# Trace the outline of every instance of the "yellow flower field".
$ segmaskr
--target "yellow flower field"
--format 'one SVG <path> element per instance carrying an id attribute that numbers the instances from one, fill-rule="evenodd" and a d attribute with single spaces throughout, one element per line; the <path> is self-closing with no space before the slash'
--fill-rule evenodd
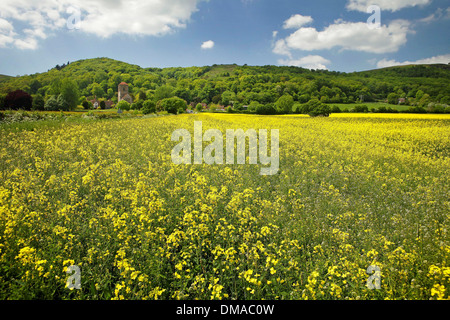
<path id="1" fill-rule="evenodd" d="M 450 299 L 450 117 L 443 115 L 379 115 L 367 116 L 344 114 L 327 118 L 313 118 L 298 116 L 260 116 L 221 114 L 203 114 L 63 123 L 53 127 L 37 127 L 32 130 L 12 130 L 0 127 L 2 138 L 0 145 L 0 299 Z M 203 129 L 280 129 L 280 172 L 272 176 L 259 175 L 259 165 L 174 165 L 171 160 L 172 132 L 178 128 L 193 131 L 194 121 L 203 121 Z M 72 264 L 81 269 L 81 289 L 68 289 L 66 269 Z M 380 288 L 371 290 L 367 285 L 369 265 L 379 267 Z"/>

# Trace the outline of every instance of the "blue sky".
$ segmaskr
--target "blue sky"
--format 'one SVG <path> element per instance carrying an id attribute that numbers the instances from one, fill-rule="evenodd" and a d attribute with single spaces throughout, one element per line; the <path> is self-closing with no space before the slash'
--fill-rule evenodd
<path id="1" fill-rule="evenodd" d="M 450 63 L 450 9 L 448 0 L 319 0 L 315 1 L 287 0 L 95 0 L 2 0 L 0 6 L 0 73 L 14 76 L 46 71 L 57 64 L 89 58 L 107 57 L 146 67 L 174 67 L 200 66 L 216 64 L 281 65 L 292 65 L 310 68 L 349 72 L 412 63 Z M 380 13 L 379 28 L 366 22 L 376 11 L 366 12 L 369 5 L 377 5 Z"/>

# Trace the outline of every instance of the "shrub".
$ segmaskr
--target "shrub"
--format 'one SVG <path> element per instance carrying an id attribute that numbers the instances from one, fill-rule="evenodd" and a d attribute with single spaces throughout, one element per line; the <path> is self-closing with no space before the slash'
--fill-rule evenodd
<path id="1" fill-rule="evenodd" d="M 365 113 L 369 112 L 369 110 L 367 106 L 368 105 L 356 105 L 355 107 L 351 109 L 351 112 L 360 113 Z"/>
<path id="2" fill-rule="evenodd" d="M 330 115 L 331 111 L 330 107 L 329 106 L 325 104 L 321 104 L 308 113 L 310 117 L 315 117 L 322 116 L 327 117 Z"/>
<path id="3" fill-rule="evenodd" d="M 45 102 L 45 101 L 42 95 L 38 94 L 34 96 L 32 103 L 33 110 L 44 110 Z"/>
<path id="4" fill-rule="evenodd" d="M 59 110 L 66 111 L 72 110 L 71 109 L 71 107 L 69 103 L 62 94 L 60 94 L 57 99 L 57 102 Z"/>
<path id="5" fill-rule="evenodd" d="M 331 108 L 331 113 L 341 113 L 342 111 L 337 105 L 333 105 Z"/>
<path id="6" fill-rule="evenodd" d="M 143 113 L 144 114 L 148 114 L 155 113 L 156 111 L 156 106 L 155 102 L 154 102 L 150 100 L 145 100 L 147 101 L 143 102 L 143 106 L 142 106 L 141 110 Z"/>
<path id="7" fill-rule="evenodd" d="M 260 115 L 273 115 L 277 113 L 277 111 L 274 106 L 273 104 L 267 104 L 265 105 L 261 105 L 257 108 L 256 113 Z"/>
<path id="8" fill-rule="evenodd" d="M 123 100 L 122 100 L 116 105 L 117 109 L 119 109 L 125 111 L 129 111 L 130 109 L 130 105 L 127 101 Z"/>
<path id="9" fill-rule="evenodd" d="M 294 100 L 292 96 L 288 95 L 283 95 L 283 96 L 279 98 L 275 104 L 275 105 L 277 112 L 281 114 L 286 113 L 290 113 L 292 112 L 292 108 L 294 104 Z"/>
<path id="10" fill-rule="evenodd" d="M 173 98 L 168 98 L 161 100 L 161 104 L 160 105 L 162 110 L 169 112 L 167 113 L 177 114 L 180 112 L 184 112 L 187 106 L 187 102 L 184 100 L 180 98 L 176 97 L 171 97 Z"/>
<path id="11" fill-rule="evenodd" d="M 306 103 L 304 105 L 303 103 L 300 109 L 300 113 L 304 114 L 308 114 L 316 108 L 322 105 L 322 103 L 316 98 L 314 98 L 310 100 Z"/>
<path id="12" fill-rule="evenodd" d="M 298 103 L 294 103 L 294 105 L 292 107 L 292 112 L 295 114 L 301 113 L 302 108 L 302 104 L 297 102 Z"/>
<path id="13" fill-rule="evenodd" d="M 22 90 L 17 90 L 7 94 L 5 98 L 5 109 L 17 110 L 20 109 L 27 110 L 31 110 L 32 106 L 32 99 L 31 95 Z"/>
<path id="14" fill-rule="evenodd" d="M 141 110 L 143 107 L 143 101 L 140 100 L 135 102 L 131 105 L 131 110 Z"/>
<path id="15" fill-rule="evenodd" d="M 93 106 L 92 102 L 86 100 L 82 102 L 82 105 L 84 109 L 88 110 L 93 108 Z"/>
<path id="16" fill-rule="evenodd" d="M 5 101 L 6 95 L 0 94 L 0 110 L 5 110 Z"/>
<path id="17" fill-rule="evenodd" d="M 425 109 L 423 107 L 419 106 L 413 106 L 409 108 L 407 112 L 414 113 L 427 113 Z"/>
<path id="18" fill-rule="evenodd" d="M 59 109 L 59 105 L 56 96 L 53 95 L 47 100 L 44 106 L 44 109 L 47 111 L 58 111 Z"/>

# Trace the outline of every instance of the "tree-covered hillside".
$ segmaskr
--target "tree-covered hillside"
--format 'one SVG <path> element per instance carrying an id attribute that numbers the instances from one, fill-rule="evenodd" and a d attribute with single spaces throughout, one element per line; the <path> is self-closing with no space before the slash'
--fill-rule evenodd
<path id="1" fill-rule="evenodd" d="M 174 97 L 181 98 L 194 107 L 198 104 L 232 106 L 236 109 L 248 106 L 255 109 L 266 105 L 277 110 L 277 102 L 282 98 L 290 104 L 290 108 L 294 110 L 307 103 L 319 103 L 329 104 L 366 102 L 387 100 L 393 104 L 401 103 L 425 107 L 431 103 L 436 103 L 446 105 L 450 104 L 450 65 L 426 65 L 394 67 L 363 72 L 347 73 L 319 70 L 309 70 L 297 67 L 218 65 L 201 67 L 146 68 L 106 58 L 96 58 L 59 65 L 45 73 L 0 79 L 0 93 L 4 102 L 7 93 L 21 89 L 39 101 L 38 107 L 44 105 L 51 99 L 53 104 L 64 91 L 74 91 L 70 94 L 77 96 L 79 105 L 95 97 L 100 100 L 111 99 L 113 103 L 117 102 L 118 85 L 122 82 L 129 84 L 129 90 L 134 102 L 152 101 L 156 106 L 161 100 Z"/>

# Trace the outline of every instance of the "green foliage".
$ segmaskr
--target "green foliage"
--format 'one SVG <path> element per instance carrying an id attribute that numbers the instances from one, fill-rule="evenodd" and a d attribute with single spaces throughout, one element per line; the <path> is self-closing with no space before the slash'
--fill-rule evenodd
<path id="1" fill-rule="evenodd" d="M 366 105 L 355 105 L 351 110 L 350 108 L 350 112 L 361 113 L 365 113 L 369 112 L 368 106 Z"/>
<path id="2" fill-rule="evenodd" d="M 86 100 L 82 102 L 82 107 L 86 110 L 92 109 L 93 107 L 93 106 L 92 102 Z"/>
<path id="3" fill-rule="evenodd" d="M 292 107 L 292 113 L 296 114 L 301 113 L 302 108 L 302 104 L 297 102 L 298 103 L 294 103 L 294 105 Z"/>
<path id="4" fill-rule="evenodd" d="M 341 113 L 342 111 L 338 106 L 334 105 L 331 107 L 331 113 Z"/>
<path id="5" fill-rule="evenodd" d="M 142 110 L 143 114 L 148 114 L 157 112 L 156 111 L 156 106 L 155 102 L 150 100 L 147 100 L 143 102 L 143 106 L 141 110 Z"/>
<path id="6" fill-rule="evenodd" d="M 440 102 L 443 104 L 450 105 L 450 96 L 443 96 L 445 97 L 441 98 Z"/>
<path id="7" fill-rule="evenodd" d="M 248 111 L 252 113 L 255 113 L 256 111 L 262 104 L 257 101 L 253 101 L 249 104 L 248 109 Z"/>
<path id="8" fill-rule="evenodd" d="M 256 113 L 260 115 L 273 115 L 277 113 L 277 111 L 275 108 L 274 104 L 264 104 L 266 105 L 261 105 L 256 109 Z"/>
<path id="9" fill-rule="evenodd" d="M 233 92 L 228 90 L 224 92 L 223 91 L 221 98 L 222 96 L 222 104 L 225 106 L 229 106 L 233 100 L 234 101 L 236 98 L 236 94 Z"/>
<path id="10" fill-rule="evenodd" d="M 57 98 L 58 110 L 64 111 L 68 111 L 71 110 L 71 107 L 69 103 L 66 99 L 64 95 L 61 93 Z"/>
<path id="11" fill-rule="evenodd" d="M 102 86 L 101 85 L 97 83 L 93 83 L 91 87 L 91 88 L 90 92 L 92 96 L 99 98 L 103 98 L 105 96 L 105 92 Z"/>
<path id="12" fill-rule="evenodd" d="M 176 97 L 171 97 L 173 98 L 168 98 L 161 100 L 161 105 L 160 103 L 161 108 L 163 111 L 167 111 L 168 113 L 177 114 L 184 111 L 186 109 L 187 105 L 186 101 L 180 98 Z"/>
<path id="13" fill-rule="evenodd" d="M 130 104 L 126 101 L 125 100 L 121 100 L 116 106 L 116 108 L 121 110 L 124 111 L 129 111 L 130 109 Z"/>
<path id="14" fill-rule="evenodd" d="M 314 110 L 314 109 L 319 107 L 324 103 L 322 103 L 316 98 L 314 98 L 309 101 L 301 106 L 300 113 L 304 114 L 308 114 Z"/>
<path id="15" fill-rule="evenodd" d="M 45 101 L 42 95 L 38 94 L 34 95 L 32 103 L 32 109 L 35 110 L 44 110 L 45 102 Z"/>
<path id="16" fill-rule="evenodd" d="M 423 97 L 424 93 L 422 90 L 418 90 L 416 93 L 415 97 L 418 101 L 419 100 Z"/>
<path id="17" fill-rule="evenodd" d="M 143 102 L 147 100 L 147 95 L 145 91 L 144 90 L 140 90 L 137 96 L 138 101 L 139 101 Z"/>
<path id="18" fill-rule="evenodd" d="M 203 105 L 200 103 L 198 103 L 195 108 L 198 112 L 201 112 L 203 109 Z"/>
<path id="19" fill-rule="evenodd" d="M 292 107 L 294 104 L 294 100 L 292 96 L 288 95 L 284 95 L 278 99 L 275 104 L 275 107 L 278 113 L 283 114 L 291 113 L 292 111 Z"/>
<path id="20" fill-rule="evenodd" d="M 105 98 L 117 102 L 117 89 L 119 83 L 123 81 L 129 84 L 130 94 L 138 101 L 154 100 L 159 101 L 176 96 L 191 104 L 195 105 L 201 102 L 208 104 L 234 105 L 233 111 L 242 112 L 242 105 L 249 105 L 249 111 L 272 112 L 269 108 L 261 107 L 273 103 L 278 112 L 283 113 L 299 112 L 299 104 L 305 104 L 312 99 L 331 104 L 353 103 L 363 98 L 364 103 L 372 101 L 385 101 L 391 93 L 390 102 L 398 105 L 394 98 L 409 98 L 410 105 L 417 104 L 427 108 L 430 103 L 448 104 L 450 99 L 450 65 L 404 66 L 362 72 L 344 73 L 322 70 L 312 71 L 296 67 L 217 65 L 208 67 L 170 68 L 145 68 L 106 58 L 98 58 L 73 62 L 58 69 L 53 69 L 48 72 L 20 77 L 0 77 L 0 93 L 5 95 L 12 91 L 19 89 L 34 95 L 39 94 L 46 98 L 62 94 L 70 109 L 75 109 L 82 95 L 88 100 Z"/>
<path id="21" fill-rule="evenodd" d="M 173 97 L 173 88 L 165 85 L 163 86 L 162 86 L 157 89 L 156 90 L 154 96 L 157 101 Z"/>
<path id="22" fill-rule="evenodd" d="M 421 98 L 419 102 L 419 106 L 424 107 L 428 106 L 429 103 L 433 101 L 432 100 L 429 94 L 424 94 Z"/>
<path id="23" fill-rule="evenodd" d="M 52 95 L 48 100 L 47 98 L 46 104 L 45 102 L 44 109 L 47 111 L 56 111 L 60 110 L 60 108 L 59 104 L 55 95 Z"/>
<path id="24" fill-rule="evenodd" d="M 63 98 L 66 104 L 67 109 L 68 110 L 72 110 L 76 108 L 78 104 L 80 93 L 77 84 L 72 80 L 68 78 L 66 78 L 61 82 L 60 93 L 61 91 L 62 100 Z"/>
<path id="25" fill-rule="evenodd" d="M 398 104 L 398 101 L 399 97 L 397 93 L 390 93 L 387 98 L 389 104 L 393 104 L 394 105 Z"/>
<path id="26" fill-rule="evenodd" d="M 138 100 L 138 101 L 135 102 L 131 104 L 131 105 L 130 109 L 133 110 L 141 110 L 143 107 L 143 101 Z"/>
<path id="27" fill-rule="evenodd" d="M 331 111 L 330 107 L 328 105 L 321 103 L 321 104 L 317 106 L 307 114 L 309 114 L 309 116 L 314 117 L 322 116 L 327 117 L 330 115 Z"/>
<path id="28" fill-rule="evenodd" d="M 0 110 L 4 110 L 5 108 L 5 101 L 6 95 L 4 94 L 0 94 Z"/>

